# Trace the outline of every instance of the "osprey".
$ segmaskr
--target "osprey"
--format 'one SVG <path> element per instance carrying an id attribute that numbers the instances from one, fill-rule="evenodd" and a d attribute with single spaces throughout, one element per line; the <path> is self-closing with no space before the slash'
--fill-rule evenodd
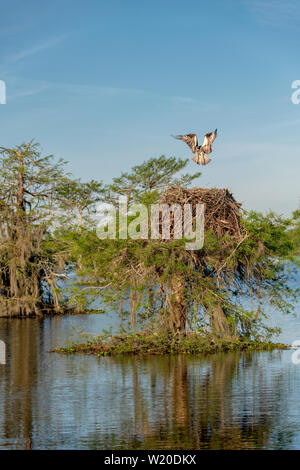
<path id="1" fill-rule="evenodd" d="M 198 164 L 204 165 L 208 164 L 211 160 L 206 154 L 209 154 L 213 151 L 211 146 L 215 139 L 217 135 L 217 129 L 213 132 L 207 133 L 204 137 L 203 144 L 199 147 L 198 142 L 197 135 L 195 134 L 177 135 L 172 137 L 183 141 L 190 147 L 192 151 L 195 155 L 192 159 L 194 161 Z"/>

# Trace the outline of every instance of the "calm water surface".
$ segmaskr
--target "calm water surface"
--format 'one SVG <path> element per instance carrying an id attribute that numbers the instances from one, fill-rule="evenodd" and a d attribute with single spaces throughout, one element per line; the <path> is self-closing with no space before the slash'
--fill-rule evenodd
<path id="1" fill-rule="evenodd" d="M 0 339 L 7 344 L 7 364 L 0 366 L 0 448 L 9 449 L 241 449 L 300 449 L 300 365 L 294 365 L 291 360 L 292 351 L 249 353 L 231 353 L 192 357 L 160 357 L 100 358 L 83 355 L 64 356 L 47 352 L 54 347 L 64 345 L 74 332 L 74 327 L 91 332 L 98 332 L 111 321 L 102 315 L 93 315 L 35 320 L 0 319 Z M 290 342 L 300 338 L 300 318 L 285 317 L 273 323 L 281 323 L 283 333 L 280 339 Z"/>

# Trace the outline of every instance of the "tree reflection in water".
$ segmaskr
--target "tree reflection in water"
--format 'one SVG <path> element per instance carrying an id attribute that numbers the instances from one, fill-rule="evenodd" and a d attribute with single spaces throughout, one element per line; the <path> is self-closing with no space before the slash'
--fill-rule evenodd
<path id="1" fill-rule="evenodd" d="M 148 358 L 140 359 L 134 358 L 123 361 L 122 368 L 127 370 L 130 362 L 133 374 L 134 426 L 130 433 L 129 425 L 131 412 L 125 407 L 121 427 L 125 428 L 117 448 L 127 448 L 156 449 L 160 448 L 175 449 L 256 449 L 268 447 L 270 434 L 278 424 L 278 420 L 284 421 L 284 405 L 282 376 L 278 375 L 269 378 L 264 377 L 264 372 L 260 359 L 261 354 L 249 353 L 244 354 L 229 353 L 210 356 L 201 359 L 182 356 L 167 358 Z M 117 444 L 117 435 L 103 436 L 106 449 Z M 286 441 L 279 432 L 278 439 L 278 447 L 288 445 L 290 435 L 286 435 Z M 151 389 L 150 393 L 146 390 L 145 375 L 146 368 L 151 378 L 148 384 Z M 140 379 L 137 372 L 139 368 L 143 370 Z M 282 409 L 278 415 L 278 406 Z"/>
<path id="2" fill-rule="evenodd" d="M 288 421 L 289 396 L 299 385 L 299 370 L 281 366 L 281 358 L 290 352 L 231 353 L 203 356 L 165 356 L 100 358 L 82 355 L 67 356 L 51 354 L 47 350 L 65 333 L 61 326 L 66 320 L 53 319 L 48 322 L 28 319 L 12 321 L 0 319 L 0 339 L 6 342 L 8 352 L 7 365 L 0 368 L 0 448 L 19 448 L 162 449 L 234 449 L 289 448 L 298 429 L 291 428 Z"/>

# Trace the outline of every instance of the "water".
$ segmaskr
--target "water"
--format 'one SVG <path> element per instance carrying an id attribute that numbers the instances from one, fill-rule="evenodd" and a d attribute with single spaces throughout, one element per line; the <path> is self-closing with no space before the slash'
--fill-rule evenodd
<path id="1" fill-rule="evenodd" d="M 90 332 L 98 332 L 111 322 L 105 316 L 99 315 L 48 318 L 43 320 L 31 319 L 0 319 L 0 339 L 7 344 L 7 364 L 0 366 L 0 449 L 270 449 L 300 449 L 300 411 L 299 402 L 300 380 L 300 365 L 293 364 L 291 360 L 292 351 L 255 352 L 251 353 L 230 353 L 192 357 L 136 357 L 100 358 L 84 355 L 61 355 L 47 352 L 54 347 L 64 345 L 74 332 L 73 327 L 82 328 Z M 289 317 L 275 318 L 274 324 L 280 323 L 283 329 L 281 340 L 291 342 L 300 338 L 300 318 Z"/>

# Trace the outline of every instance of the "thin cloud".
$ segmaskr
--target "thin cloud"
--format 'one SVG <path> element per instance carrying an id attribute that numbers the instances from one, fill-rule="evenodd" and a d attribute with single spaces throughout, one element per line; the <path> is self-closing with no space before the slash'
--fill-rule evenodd
<path id="1" fill-rule="evenodd" d="M 9 56 L 8 61 L 10 63 L 15 63 L 20 61 L 26 58 L 36 54 L 40 52 L 51 48 L 55 46 L 61 42 L 66 38 L 66 34 L 58 37 L 49 39 L 31 47 L 16 53 Z"/>
<path id="2" fill-rule="evenodd" d="M 189 106 L 202 106 L 206 105 L 201 101 L 195 98 L 188 96 L 165 95 L 148 90 L 136 88 L 129 88 L 113 87 L 98 85 L 68 83 L 52 82 L 47 82 L 49 86 L 65 89 L 65 92 L 76 95 L 91 94 L 94 96 L 114 98 L 121 97 L 150 99 L 151 100 L 156 99 L 170 102 L 170 103 Z"/>
<path id="3" fill-rule="evenodd" d="M 54 91 L 74 96 L 81 96 L 86 98 L 91 97 L 101 99 L 122 99 L 154 100 L 180 106 L 189 107 L 201 107 L 201 111 L 210 110 L 212 106 L 196 98 L 186 96 L 168 95 L 157 93 L 151 90 L 132 88 L 111 87 L 107 86 L 92 84 L 84 84 L 68 83 L 52 81 L 38 81 L 32 80 L 24 82 L 22 78 L 13 76 L 7 73 L 5 77 L 7 83 L 10 83 L 10 87 L 13 91 L 9 98 L 11 100 L 21 97 L 34 95 L 45 91 L 50 93 Z M 29 50 L 22 54 L 22 58 L 29 56 Z M 32 47 L 31 54 L 34 53 Z M 37 48 L 33 49 L 37 52 Z"/>
<path id="4" fill-rule="evenodd" d="M 17 98 L 32 96 L 40 93 L 48 89 L 49 87 L 45 85 L 46 86 L 43 86 L 31 89 L 23 90 L 15 93 L 11 95 L 8 95 L 8 100 L 11 101 Z"/>
<path id="5" fill-rule="evenodd" d="M 255 18 L 259 23 L 275 27 L 295 27 L 300 24 L 300 5 L 298 0 L 285 0 L 287 1 L 279 0 L 245 0 L 244 3 L 246 7 L 250 10 Z"/>
<path id="6" fill-rule="evenodd" d="M 199 106 L 204 104 L 203 102 L 195 98 L 187 96 L 168 95 L 164 95 L 148 90 L 135 88 L 131 88 L 109 87 L 98 85 L 85 85 L 67 84 L 62 85 L 67 87 L 67 91 L 75 93 L 81 93 L 86 92 L 97 93 L 102 96 L 113 97 L 122 96 L 147 98 L 152 99 L 156 99 L 168 101 L 177 104 L 190 106 L 195 105 Z"/>

